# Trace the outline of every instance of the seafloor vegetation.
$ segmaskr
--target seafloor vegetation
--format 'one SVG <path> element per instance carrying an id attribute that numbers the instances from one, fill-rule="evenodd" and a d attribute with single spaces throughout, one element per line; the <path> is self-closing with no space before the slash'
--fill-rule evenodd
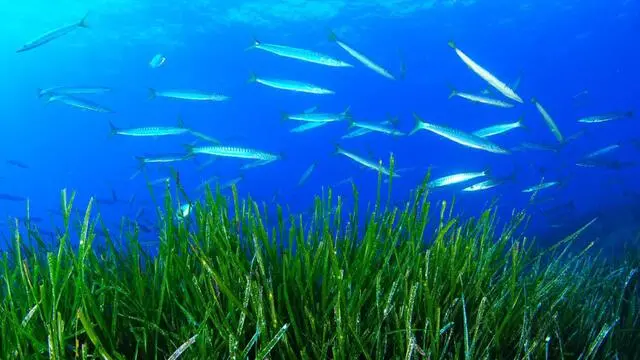
<path id="1" fill-rule="evenodd" d="M 239 200 L 234 188 L 231 204 L 218 192 L 210 192 L 196 205 L 191 221 L 177 221 L 167 194 L 162 215 L 158 253 L 152 256 L 142 250 L 136 230 L 126 235 L 126 249 L 107 234 L 104 246 L 96 246 L 96 232 L 102 225 L 90 202 L 79 228 L 72 221 L 73 196 L 62 192 L 63 229 L 55 245 L 45 244 L 35 231 L 13 230 L 11 249 L 0 259 L 0 359 L 54 358 L 151 359 L 193 358 L 198 359 L 399 359 L 634 359 L 640 354 L 638 277 L 639 253 L 630 251 L 624 259 L 610 261 L 596 256 L 593 243 L 574 253 L 575 243 L 589 224 L 547 250 L 536 249 L 531 240 L 522 235 L 528 219 L 524 213 L 515 213 L 503 228 L 491 208 L 470 220 L 455 218 L 452 206 L 442 204 L 432 209 L 424 184 L 413 193 L 412 200 L 397 208 L 382 208 L 380 199 L 367 210 L 366 223 L 359 223 L 358 207 L 344 214 L 340 199 L 333 199 L 330 191 L 315 200 L 313 216 L 307 223 L 300 217 L 285 218 L 279 209 L 276 219 L 267 219 L 266 207 L 250 200 Z"/>

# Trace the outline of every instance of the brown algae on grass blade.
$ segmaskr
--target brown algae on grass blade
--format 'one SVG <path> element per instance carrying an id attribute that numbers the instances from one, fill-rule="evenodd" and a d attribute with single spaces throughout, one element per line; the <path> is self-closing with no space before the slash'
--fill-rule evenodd
<path id="1" fill-rule="evenodd" d="M 85 210 L 79 231 L 74 225 L 73 196 L 62 192 L 63 226 L 55 249 L 43 249 L 37 232 L 14 230 L 11 251 L 0 256 L 0 358 L 28 358 L 47 353 L 58 359 L 75 357 L 74 353 L 109 359 L 148 358 L 208 358 L 213 354 L 234 358 L 353 358 L 374 359 L 429 354 L 434 358 L 566 358 L 581 353 L 589 359 L 608 358 L 632 359 L 640 350 L 640 335 L 624 326 L 638 316 L 632 306 L 640 301 L 636 292 L 624 290 L 633 264 L 640 264 L 637 256 L 620 263 L 592 258 L 586 250 L 571 256 L 568 249 L 592 222 L 549 249 L 540 253 L 522 233 L 528 217 L 519 212 L 502 228 L 492 207 L 473 219 L 460 219 L 450 202 L 431 210 L 425 180 L 407 203 L 394 207 L 378 203 L 363 224 L 358 208 L 358 191 L 354 188 L 355 208 L 345 217 L 341 202 L 334 212 L 335 196 L 330 190 L 317 197 L 310 223 L 300 216 L 286 217 L 281 211 L 272 224 L 253 200 L 240 198 L 232 186 L 232 205 L 220 192 L 207 189 L 205 199 L 195 204 L 194 227 L 174 220 L 173 196 L 166 191 L 157 256 L 145 254 L 135 234 L 122 234 L 130 243 L 122 250 L 117 239 L 106 233 L 104 251 L 95 249 L 96 231 L 102 229 L 98 214 Z M 71 243 L 80 236 L 84 242 L 79 250 Z"/>

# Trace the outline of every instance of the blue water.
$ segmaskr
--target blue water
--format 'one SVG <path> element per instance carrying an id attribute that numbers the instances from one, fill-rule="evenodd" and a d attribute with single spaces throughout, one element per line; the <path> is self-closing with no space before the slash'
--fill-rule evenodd
<path id="1" fill-rule="evenodd" d="M 640 150 L 632 141 L 640 138 L 638 118 L 584 126 L 575 121 L 580 117 L 638 110 L 640 47 L 640 4 L 636 1 L 360 1 L 222 1 L 178 2 L 169 7 L 150 1 L 66 1 L 53 3 L 32 0 L 17 4 L 0 4 L 0 54 L 2 114 L 0 125 L 0 193 L 29 198 L 31 216 L 39 218 L 38 228 L 51 232 L 59 223 L 60 189 L 77 190 L 76 207 L 82 210 L 92 196 L 104 201 L 97 205 L 107 226 L 117 231 L 122 217 L 134 218 L 143 207 L 142 220 L 156 221 L 147 182 L 170 175 L 169 167 L 150 164 L 144 173 L 131 179 L 139 168 L 134 156 L 182 152 L 195 138 L 189 135 L 172 138 L 134 138 L 110 135 L 109 120 L 119 127 L 174 126 L 181 117 L 186 126 L 226 143 L 282 154 L 284 159 L 262 167 L 240 171 L 246 160 L 222 159 L 199 171 L 207 156 L 173 165 L 190 199 L 200 198 L 197 186 L 214 175 L 223 183 L 240 175 L 239 193 L 270 204 L 275 200 L 297 212 L 309 211 L 313 196 L 331 185 L 351 204 L 351 186 L 342 180 L 352 177 L 361 192 L 361 209 L 374 200 L 378 174 L 334 153 L 336 145 L 372 160 L 395 158 L 396 169 L 406 169 L 394 182 L 392 203 L 405 202 L 431 166 L 433 178 L 457 172 L 489 170 L 496 176 L 518 175 L 516 181 L 484 192 L 460 193 L 461 185 L 434 191 L 431 200 L 451 200 L 455 195 L 457 214 L 474 216 L 497 198 L 501 219 L 508 219 L 513 209 L 527 209 L 534 219 L 527 231 L 545 242 L 554 242 L 598 215 L 595 231 L 603 244 L 628 242 L 639 233 L 640 195 L 638 167 L 619 170 L 577 167 L 574 162 L 587 153 L 618 142 L 622 147 L 610 156 L 621 161 L 635 161 Z M 400 131 L 413 129 L 413 112 L 426 120 L 470 132 L 496 123 L 511 122 L 523 115 L 527 127 L 492 139 L 507 149 L 525 142 L 554 144 L 555 139 L 529 99 L 535 96 L 552 115 L 565 138 L 586 128 L 587 133 L 557 153 L 535 151 L 517 152 L 507 156 L 469 149 L 425 131 L 404 138 L 372 133 L 356 139 L 340 139 L 349 131 L 347 123 L 335 123 L 297 135 L 288 131 L 299 123 L 281 121 L 281 112 L 296 113 L 315 106 L 322 112 L 341 112 L 350 106 L 354 119 L 375 122 L 398 116 Z M 526 102 L 509 110 L 448 98 L 450 87 L 477 94 L 488 85 L 467 68 L 447 44 L 449 40 L 507 84 L 521 77 L 518 93 Z M 86 85 L 112 87 L 112 93 L 83 96 L 116 111 L 112 115 L 82 111 L 57 103 L 46 104 L 36 95 L 39 88 Z M 354 68 L 332 68 L 283 58 L 258 50 L 245 50 L 254 40 L 312 49 L 354 64 Z M 285 92 L 248 82 L 251 72 L 262 76 L 305 81 L 334 90 L 336 95 L 325 96 Z M 220 93 L 232 97 L 228 102 L 195 102 L 147 97 L 148 90 L 191 89 Z M 89 10 L 88 27 L 27 52 L 15 53 L 23 44 L 52 29 L 79 20 Z M 399 77 L 396 81 L 384 78 L 356 61 L 327 38 L 331 28 L 341 39 Z M 531 205 L 521 190 L 540 182 L 542 175 L 547 180 L 562 180 L 564 186 L 539 192 L 538 197 L 554 197 L 543 205 Z M 0 200 L 0 218 L 4 236 L 9 233 L 9 218 L 26 216 L 26 201 Z M 541 214 L 540 209 L 572 201 L 576 207 L 551 217 Z M 159 52 L 167 57 L 166 65 L 152 70 L 148 63 Z M 316 168 L 304 186 L 297 186 L 301 174 L 315 161 Z M 4 162 L 12 159 L 28 165 L 27 170 Z M 403 62 L 406 74 L 400 77 Z"/>

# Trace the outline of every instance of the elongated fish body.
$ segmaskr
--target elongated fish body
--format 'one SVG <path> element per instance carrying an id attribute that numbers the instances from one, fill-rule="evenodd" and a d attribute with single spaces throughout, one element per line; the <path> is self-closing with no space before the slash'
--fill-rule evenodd
<path id="1" fill-rule="evenodd" d="M 111 88 L 105 87 L 67 87 L 61 86 L 59 87 L 53 87 L 45 89 L 41 89 L 37 92 L 39 97 L 43 97 L 49 95 L 75 95 L 98 94 L 105 93 L 111 91 Z"/>
<path id="2" fill-rule="evenodd" d="M 63 26 L 48 32 L 29 42 L 25 44 L 19 49 L 15 52 L 22 52 L 30 50 L 36 48 L 61 37 L 79 28 L 88 28 L 86 20 L 87 14 L 81 20 L 75 23 Z"/>
<path id="3" fill-rule="evenodd" d="M 552 118 L 540 103 L 534 98 L 533 97 L 532 101 L 543 118 L 547 124 L 547 125 L 551 131 L 558 141 L 559 142 L 563 142 L 563 137 L 560 131 L 555 122 Z"/>
<path id="4" fill-rule="evenodd" d="M 335 153 L 343 155 L 360 164 L 368 168 L 378 171 L 387 176 L 391 175 L 390 174 L 390 170 L 381 165 L 376 163 L 375 163 L 350 152 L 344 150 L 338 146 Z M 394 173 L 392 177 L 399 177 L 398 173 Z"/>
<path id="5" fill-rule="evenodd" d="M 308 167 L 302 175 L 300 179 L 299 178 L 298 186 L 300 186 L 304 184 L 310 176 L 311 174 L 314 170 L 316 166 L 316 163 L 314 162 Z"/>
<path id="6" fill-rule="evenodd" d="M 475 172 L 461 173 L 445 176 L 431 181 L 426 185 L 430 188 L 434 188 L 461 183 L 480 177 L 486 176 L 486 171 L 481 172 Z"/>
<path id="7" fill-rule="evenodd" d="M 487 190 L 500 185 L 504 182 L 502 181 L 497 181 L 493 179 L 489 179 L 472 185 L 462 189 L 462 191 L 467 192 L 471 192 Z"/>
<path id="8" fill-rule="evenodd" d="M 207 93 L 198 91 L 186 90 L 180 90 L 158 91 L 154 89 L 149 89 L 149 98 L 152 99 L 158 97 L 186 100 L 197 101 L 225 101 L 229 99 L 228 96 L 212 93 Z"/>
<path id="9" fill-rule="evenodd" d="M 266 165 L 274 161 L 275 160 L 258 160 L 251 163 L 246 164 L 241 167 L 242 170 L 246 170 L 262 166 Z"/>
<path id="10" fill-rule="evenodd" d="M 621 119 L 634 117 L 632 112 L 626 112 L 624 113 L 613 113 L 601 115 L 592 116 L 579 119 L 578 122 L 585 123 L 599 123 L 611 121 Z"/>
<path id="11" fill-rule="evenodd" d="M 184 154 L 181 154 L 177 155 L 168 155 L 148 157 L 136 157 L 140 163 L 144 164 L 153 163 L 169 163 L 181 161 L 185 160 L 189 158 L 189 156 L 185 156 Z"/>
<path id="12" fill-rule="evenodd" d="M 324 95 L 334 94 L 335 92 L 331 90 L 319 87 L 315 85 L 294 80 L 276 79 L 260 78 L 254 75 L 252 75 L 249 80 L 249 82 L 256 82 L 263 85 L 277 89 L 291 91 L 296 92 L 309 93 L 313 94 Z"/>
<path id="13" fill-rule="evenodd" d="M 120 129 L 116 127 L 110 121 L 111 133 L 115 135 L 120 135 L 138 137 L 155 137 L 164 136 L 181 135 L 190 132 L 190 130 L 186 128 L 180 127 L 160 127 L 156 126 L 150 127 L 144 127 L 124 129 Z"/>
<path id="14" fill-rule="evenodd" d="M 351 122 L 351 126 L 372 131 L 394 136 L 402 136 L 407 135 L 400 131 L 379 124 L 363 122 Z"/>
<path id="15" fill-rule="evenodd" d="M 160 54 L 156 54 L 149 63 L 149 66 L 152 68 L 158 68 L 164 65 L 166 61 L 166 57 L 164 55 Z"/>
<path id="16" fill-rule="evenodd" d="M 364 55 L 360 53 L 343 42 L 338 39 L 334 33 L 331 33 L 329 37 L 331 41 L 335 42 L 352 56 L 366 66 L 375 72 L 391 80 L 395 80 L 395 77 L 382 67 L 378 65 Z"/>
<path id="17" fill-rule="evenodd" d="M 350 117 L 349 112 L 349 107 L 344 112 L 340 113 L 324 113 L 306 112 L 299 114 L 294 114 L 290 115 L 285 113 L 283 115 L 283 119 L 293 120 L 307 122 L 319 122 L 323 123 L 339 121 L 344 120 Z"/>
<path id="18" fill-rule="evenodd" d="M 374 131 L 364 128 L 358 128 L 340 137 L 344 139 L 349 138 L 353 138 L 365 135 Z M 389 121 L 384 121 L 379 124 L 382 126 L 387 126 L 391 124 L 391 122 Z"/>
<path id="19" fill-rule="evenodd" d="M 511 108 L 515 105 L 500 100 L 478 95 L 461 92 L 455 91 L 457 90 L 453 90 L 449 97 L 450 98 L 456 96 L 476 103 L 480 103 L 494 106 L 504 108 Z"/>
<path id="20" fill-rule="evenodd" d="M 588 159 L 600 156 L 607 153 L 617 149 L 621 146 L 619 144 L 615 144 L 613 145 L 607 146 L 586 155 L 585 156 L 584 158 Z"/>
<path id="21" fill-rule="evenodd" d="M 263 50 L 279 56 L 332 67 L 352 67 L 352 65 L 324 54 L 309 50 L 287 46 L 274 44 L 264 43 L 254 40 L 254 44 L 252 48 Z"/>
<path id="22" fill-rule="evenodd" d="M 545 189 L 559 185 L 560 183 L 556 181 L 551 181 L 553 182 L 545 182 L 522 190 L 523 193 L 529 193 Z"/>
<path id="23" fill-rule="evenodd" d="M 112 113 L 112 110 L 87 100 L 82 99 L 66 95 L 53 95 L 48 98 L 48 102 L 60 102 L 73 107 L 84 110 L 103 113 Z"/>
<path id="24" fill-rule="evenodd" d="M 299 133 L 307 131 L 316 128 L 326 125 L 329 122 L 305 122 L 305 123 L 301 125 L 291 129 L 290 132 L 295 133 Z"/>
<path id="25" fill-rule="evenodd" d="M 476 136 L 484 138 L 505 133 L 513 129 L 523 127 L 521 119 L 516 122 L 503 124 L 499 124 L 484 128 L 474 132 L 472 134 Z"/>
<path id="26" fill-rule="evenodd" d="M 523 100 L 510 88 L 505 83 L 501 81 L 488 71 L 475 62 L 463 52 L 459 49 L 458 49 L 453 41 L 449 41 L 449 46 L 454 49 L 456 53 L 465 64 L 474 72 L 489 84 L 502 94 L 508 98 L 513 100 L 519 103 L 523 103 Z"/>
<path id="27" fill-rule="evenodd" d="M 202 147 L 191 147 L 189 150 L 191 154 L 203 154 L 224 157 L 269 161 L 279 160 L 281 156 L 261 151 L 247 148 L 228 146 L 206 146 Z"/>
<path id="28" fill-rule="evenodd" d="M 472 148 L 500 154 L 510 154 L 509 151 L 486 139 L 475 135 L 463 132 L 459 130 L 443 126 L 427 123 L 421 120 L 418 116 L 414 114 L 416 120 L 416 124 L 413 131 L 410 134 L 414 133 L 421 129 L 427 130 L 462 145 Z"/>

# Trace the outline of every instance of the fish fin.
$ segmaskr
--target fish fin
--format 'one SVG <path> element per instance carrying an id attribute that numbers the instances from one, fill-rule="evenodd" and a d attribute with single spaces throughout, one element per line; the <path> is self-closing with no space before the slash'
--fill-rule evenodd
<path id="1" fill-rule="evenodd" d="M 89 13 L 90 12 L 87 12 L 82 19 L 78 22 L 77 26 L 80 27 L 85 28 L 89 28 L 89 26 L 87 20 Z"/>
<path id="2" fill-rule="evenodd" d="M 329 30 L 328 39 L 330 42 L 334 42 L 338 41 L 338 40 L 337 36 L 333 30 Z"/>
<path id="3" fill-rule="evenodd" d="M 352 119 L 351 110 L 350 112 L 351 106 L 347 106 L 347 107 L 341 114 L 344 119 L 348 120 Z"/>
<path id="4" fill-rule="evenodd" d="M 256 48 L 262 43 L 254 37 L 253 40 L 253 44 L 245 49 L 245 51 L 248 51 Z"/>
<path id="5" fill-rule="evenodd" d="M 534 97 L 532 97 L 531 100 L 532 103 L 535 104 L 537 103 L 537 99 Z"/>
<path id="6" fill-rule="evenodd" d="M 257 76 L 256 74 L 252 72 L 252 74 L 251 72 L 249 78 L 247 82 L 249 83 L 253 83 L 257 81 Z"/>
<path id="7" fill-rule="evenodd" d="M 525 125 L 524 120 L 524 116 L 522 115 L 517 119 L 517 123 L 520 125 L 518 127 L 526 131 L 530 130 L 529 129 L 528 125 Z"/>
<path id="8" fill-rule="evenodd" d="M 110 121 L 109 120 L 110 131 L 111 129 L 110 134 L 112 135 L 116 135 L 119 129 Z"/>
<path id="9" fill-rule="evenodd" d="M 281 120 L 284 121 L 289 120 L 289 114 L 286 112 L 281 112 Z"/>
<path id="10" fill-rule="evenodd" d="M 458 92 L 454 86 L 453 85 L 449 85 L 449 87 L 451 91 L 448 97 L 448 99 L 450 99 L 457 95 L 458 93 Z"/>
<path id="11" fill-rule="evenodd" d="M 134 156 L 134 158 L 138 163 L 138 171 L 144 171 L 145 167 L 144 157 L 140 156 Z"/>
<path id="12" fill-rule="evenodd" d="M 194 154 L 193 150 L 195 147 L 194 145 L 190 144 L 183 144 L 183 146 L 187 152 L 187 156 L 188 155 L 192 156 L 196 154 Z"/>
<path id="13" fill-rule="evenodd" d="M 287 154 L 285 152 L 281 152 L 279 153 L 278 154 L 278 155 L 280 159 L 280 160 L 284 160 L 288 158 Z"/>
<path id="14" fill-rule="evenodd" d="M 448 45 L 453 49 L 457 49 L 457 47 L 454 41 L 453 40 L 449 40 L 451 41 L 448 41 Z"/>
<path id="15" fill-rule="evenodd" d="M 390 124 L 393 128 L 397 129 L 398 126 L 400 122 L 399 117 L 397 116 L 388 115 L 387 118 L 389 119 L 385 121 L 382 123 Z"/>
<path id="16" fill-rule="evenodd" d="M 418 131 L 422 129 L 422 124 L 424 123 L 415 113 L 413 114 L 415 122 L 414 123 L 414 127 L 409 133 L 409 135 L 412 135 Z"/>
<path id="17" fill-rule="evenodd" d="M 177 125 L 179 128 L 186 129 L 186 127 L 182 116 L 180 115 L 178 115 L 177 121 Z"/>
<path id="18" fill-rule="evenodd" d="M 152 88 L 149 88 L 148 91 L 148 98 L 151 99 L 155 99 L 157 95 L 156 94 L 156 90 Z"/>
<path id="19" fill-rule="evenodd" d="M 343 152 L 343 151 L 339 144 L 335 144 L 334 147 L 334 154 L 339 154 Z"/>
<path id="20" fill-rule="evenodd" d="M 633 111 L 629 111 L 625 113 L 625 116 L 630 118 L 633 117 Z"/>
<path id="21" fill-rule="evenodd" d="M 351 129 L 356 126 L 355 123 L 355 121 L 353 119 L 349 118 L 350 119 L 346 119 L 347 123 L 348 123 L 349 129 Z"/>

